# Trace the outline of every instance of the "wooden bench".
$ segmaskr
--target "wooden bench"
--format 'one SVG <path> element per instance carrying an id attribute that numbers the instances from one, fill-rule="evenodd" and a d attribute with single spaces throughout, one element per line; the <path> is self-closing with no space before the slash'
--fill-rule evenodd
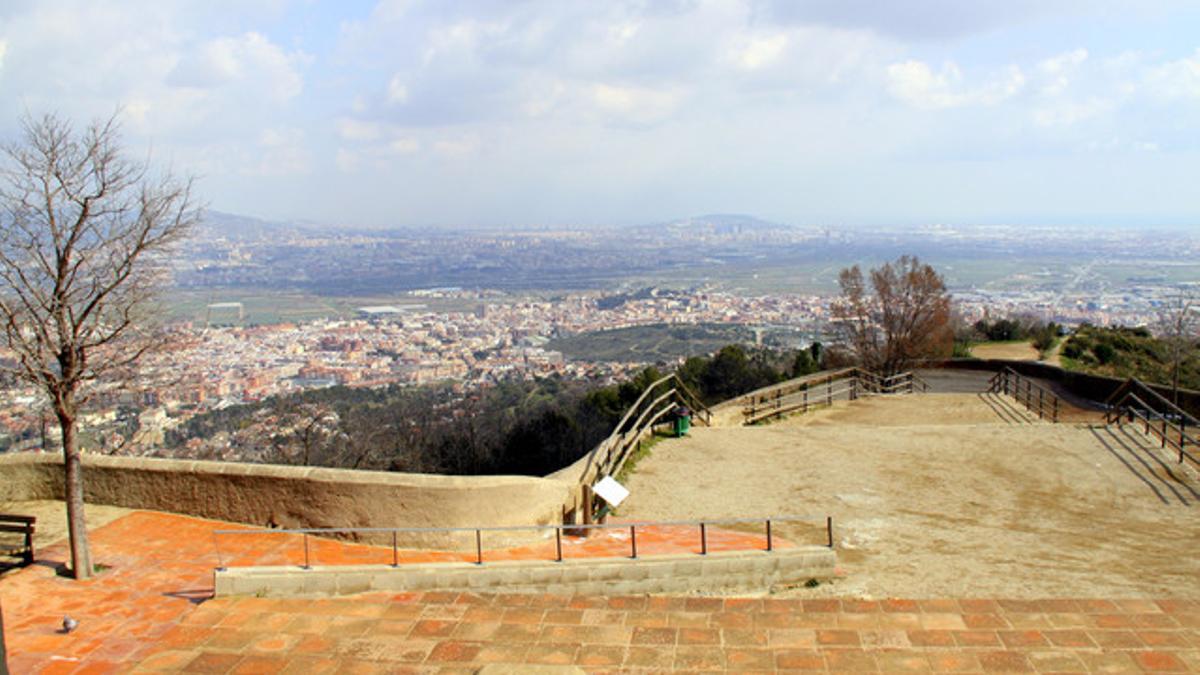
<path id="1" fill-rule="evenodd" d="M 31 565 L 34 560 L 34 549 L 33 538 L 35 531 L 36 517 L 21 515 L 0 513 L 0 533 L 15 533 L 24 535 L 24 542 L 22 547 L 12 547 L 0 544 L 0 553 L 5 553 L 11 555 L 19 555 L 23 560 L 25 565 Z"/>

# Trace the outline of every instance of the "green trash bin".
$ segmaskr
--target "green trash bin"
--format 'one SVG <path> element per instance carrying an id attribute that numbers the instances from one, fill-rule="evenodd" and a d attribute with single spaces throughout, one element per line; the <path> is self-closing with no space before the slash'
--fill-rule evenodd
<path id="1" fill-rule="evenodd" d="M 684 407 L 679 407 L 674 412 L 674 433 L 676 437 L 682 437 L 686 435 L 690 428 L 690 424 L 691 414 L 690 410 Z"/>

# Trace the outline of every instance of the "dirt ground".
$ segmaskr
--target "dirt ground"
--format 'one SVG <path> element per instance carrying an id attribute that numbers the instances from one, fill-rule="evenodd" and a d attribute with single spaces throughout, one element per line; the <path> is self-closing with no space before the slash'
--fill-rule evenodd
<path id="1" fill-rule="evenodd" d="M 991 342 L 978 344 L 971 346 L 971 355 L 981 359 L 1000 359 L 1034 361 L 1038 360 L 1039 354 L 1030 342 Z"/>
<path id="2" fill-rule="evenodd" d="M 1193 468 L 1183 468 L 1135 429 L 1036 422 L 1006 397 L 971 394 L 927 394 L 862 400 L 764 426 L 744 428 L 693 428 L 690 437 L 661 441 L 626 483 L 632 494 L 620 510 L 620 518 L 652 520 L 807 515 L 833 515 L 841 578 L 818 588 L 788 590 L 784 594 L 877 597 L 1200 597 L 1200 478 Z M 795 541 L 823 544 L 823 526 L 778 525 L 776 532 Z"/>

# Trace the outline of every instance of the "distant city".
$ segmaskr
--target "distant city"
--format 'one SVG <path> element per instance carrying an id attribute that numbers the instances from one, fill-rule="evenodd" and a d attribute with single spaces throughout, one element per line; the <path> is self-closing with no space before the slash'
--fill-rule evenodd
<path id="1" fill-rule="evenodd" d="M 905 253 L 917 254 L 944 274 L 962 320 L 1025 315 L 1062 324 L 1150 325 L 1161 303 L 1200 278 L 1200 239 L 1187 233 L 1049 228 L 932 227 L 892 231 L 783 226 L 743 216 L 707 216 L 634 228 L 534 229 L 523 231 L 356 231 L 270 223 L 216 213 L 175 263 L 175 281 L 165 308 L 178 347 L 147 360 L 134 388 L 110 384 L 93 398 L 82 425 L 94 449 L 136 451 L 161 443 L 164 432 L 201 412 L 306 389 L 336 385 L 367 387 L 451 382 L 466 392 L 507 377 L 557 376 L 611 382 L 648 362 L 638 350 L 599 359 L 555 348 L 569 337 L 638 326 L 742 326 L 743 341 L 798 347 L 831 338 L 827 322 L 840 268 L 855 264 L 869 266 Z M 53 432 L 30 389 L 6 388 L 0 427 L 6 449 L 37 447 Z M 696 351 L 713 348 L 699 340 Z"/>

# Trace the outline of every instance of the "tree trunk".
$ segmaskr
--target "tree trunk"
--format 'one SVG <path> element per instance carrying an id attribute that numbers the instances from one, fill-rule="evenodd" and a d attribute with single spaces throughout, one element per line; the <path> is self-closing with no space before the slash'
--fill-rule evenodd
<path id="1" fill-rule="evenodd" d="M 90 578 L 93 574 L 86 528 L 81 454 L 76 442 L 76 418 L 67 411 L 59 410 L 57 414 L 62 434 L 62 443 L 64 455 L 65 483 L 65 497 L 67 512 L 67 520 L 71 552 L 71 567 L 74 578 L 78 580 Z"/>

